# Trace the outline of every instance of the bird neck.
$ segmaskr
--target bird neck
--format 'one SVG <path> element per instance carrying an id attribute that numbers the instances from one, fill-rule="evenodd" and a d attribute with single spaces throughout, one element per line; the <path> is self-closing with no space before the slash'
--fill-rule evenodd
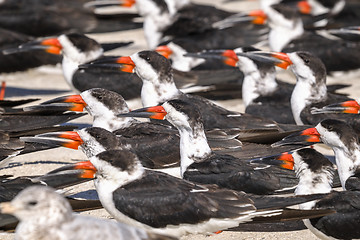
<path id="1" fill-rule="evenodd" d="M 168 77 L 171 79 L 164 80 L 163 78 L 161 82 L 158 78 L 147 80 L 143 80 L 142 90 L 141 91 L 141 95 L 142 103 L 144 107 L 154 106 L 159 104 L 176 97 L 181 94 L 181 91 L 177 89 L 177 88 L 172 78 Z"/>
<path id="2" fill-rule="evenodd" d="M 185 49 L 178 45 L 172 42 L 171 41 L 168 45 L 169 49 L 170 47 L 173 53 L 169 56 L 172 61 L 172 67 L 177 70 L 181 71 L 186 72 L 190 71 L 193 68 L 205 62 L 205 60 L 200 58 L 187 57 L 183 55 L 187 53 Z"/>
<path id="3" fill-rule="evenodd" d="M 270 29 L 269 36 L 269 44 L 272 51 L 282 51 L 282 49 L 286 46 L 293 40 L 303 35 L 304 31 L 303 24 L 301 20 L 299 19 L 290 26 L 283 26 L 277 25 L 270 23 L 271 31 Z"/>
<path id="4" fill-rule="evenodd" d="M 162 12 L 158 9 L 157 11 L 149 13 L 150 14 L 146 13 L 143 17 L 144 17 L 144 21 L 143 25 L 144 33 L 146 40 L 150 49 L 155 49 L 162 41 L 163 36 L 163 32 L 166 28 L 172 24 L 173 20 L 174 10 L 168 11 L 164 11 Z"/>
<path id="5" fill-rule="evenodd" d="M 291 105 L 293 116 L 297 125 L 304 125 L 301 119 L 300 115 L 304 108 L 316 102 L 319 102 L 327 98 L 327 90 L 326 83 L 321 81 L 322 82 L 316 81 L 314 76 L 310 76 L 306 78 L 301 76 L 297 76 L 297 82 L 292 93 L 291 98 Z"/>
<path id="6" fill-rule="evenodd" d="M 207 140 L 202 124 L 198 124 L 191 128 L 187 128 L 189 127 L 179 129 L 180 137 L 180 152 L 181 162 L 180 166 L 181 170 L 181 175 L 182 177 L 188 166 L 195 162 L 200 162 L 204 159 L 211 154 L 211 150 L 208 144 Z"/>
<path id="7" fill-rule="evenodd" d="M 358 169 L 360 169 L 360 150 L 358 145 L 354 143 L 350 150 L 349 148 L 348 148 L 344 146 L 340 147 L 333 147 L 333 150 L 335 154 L 336 163 L 338 171 L 341 184 L 344 190 L 346 190 L 345 185 L 347 179 L 355 174 Z"/>
<path id="8" fill-rule="evenodd" d="M 242 93 L 243 101 L 246 107 L 250 104 L 257 98 L 261 96 L 266 96 L 270 95 L 277 89 L 278 85 L 275 79 L 275 72 L 270 72 L 262 74 L 260 71 L 252 71 L 250 72 L 244 72 L 245 75 L 242 87 Z"/>
<path id="9" fill-rule="evenodd" d="M 63 56 L 62 65 L 62 69 L 64 77 L 66 81 L 71 88 L 76 91 L 76 90 L 72 82 L 73 78 L 73 76 L 78 69 L 78 65 L 80 65 L 80 63 L 72 61 L 71 59 L 65 56 Z"/>
<path id="10" fill-rule="evenodd" d="M 307 164 L 301 161 L 300 163 L 295 163 L 295 170 L 296 174 L 299 179 L 299 182 L 295 191 L 295 195 L 304 195 L 324 193 L 328 193 L 332 191 L 333 174 L 334 168 L 327 166 L 326 168 L 325 166 L 319 171 L 314 172 L 310 170 Z M 301 209 L 312 209 L 317 201 L 312 201 L 299 205 Z"/>

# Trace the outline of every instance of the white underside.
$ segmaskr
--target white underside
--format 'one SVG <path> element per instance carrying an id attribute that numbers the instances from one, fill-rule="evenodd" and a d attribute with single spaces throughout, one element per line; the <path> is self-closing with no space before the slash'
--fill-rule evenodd
<path id="1" fill-rule="evenodd" d="M 139 227 L 156 232 L 156 233 L 170 235 L 178 237 L 192 233 L 212 233 L 221 230 L 237 226 L 241 223 L 249 221 L 256 215 L 261 215 L 253 211 L 254 210 L 242 213 L 245 215 L 234 219 L 211 219 L 202 223 L 196 224 L 192 224 L 170 225 L 164 228 L 153 228 L 145 224 L 140 223 L 133 219 L 132 219 L 118 211 L 114 205 L 112 192 L 115 190 L 113 184 L 109 184 L 95 180 L 95 185 L 101 202 L 104 207 L 115 219 L 119 221 L 130 225 Z"/>

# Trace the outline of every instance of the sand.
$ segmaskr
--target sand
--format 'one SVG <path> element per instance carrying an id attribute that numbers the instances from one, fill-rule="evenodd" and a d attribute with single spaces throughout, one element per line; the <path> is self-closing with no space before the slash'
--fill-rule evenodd
<path id="1" fill-rule="evenodd" d="M 38 175 L 43 174 L 61 166 L 65 163 L 71 162 L 78 159 L 86 159 L 85 155 L 78 151 L 69 149 L 59 148 L 41 152 L 33 153 L 15 157 L 9 166 L 0 170 L 0 174 L 13 174 L 14 176 L 29 175 Z M 8 87 L 17 87 L 33 89 L 58 90 L 65 91 L 62 93 L 47 95 L 38 95 L 30 96 L 40 98 L 39 102 L 59 96 L 66 95 L 74 93 L 65 82 L 62 75 L 60 65 L 55 68 L 51 67 L 44 67 L 19 73 L 0 75 L 0 81 L 6 81 Z M 284 224 L 270 227 L 271 230 L 264 231 L 262 227 L 253 227 L 248 231 L 241 230 L 227 231 L 217 235 L 208 236 L 202 235 L 192 235 L 181 238 L 184 240 L 219 239 L 226 240 L 239 239 L 317 239 L 309 230 L 294 231 L 300 224 Z M 131 46 L 126 48 L 113 51 L 108 53 L 110 55 L 128 55 L 140 50 L 147 49 L 145 40 L 143 36 L 143 32 L 141 29 L 121 32 L 102 34 L 91 34 L 90 36 L 101 42 L 112 41 L 124 41 L 133 40 L 135 43 Z M 238 1 L 226 3 L 218 0 L 207 4 L 214 4 L 225 9 L 236 11 L 245 11 L 259 8 L 258 1 Z M 68 194 L 81 193 L 76 195 L 89 198 L 96 197 L 94 187 L 92 182 L 88 182 L 68 189 Z M 360 91 L 359 77 L 355 75 L 344 77 L 345 81 L 354 85 L 342 91 L 348 93 L 353 97 L 357 97 Z M 232 110 L 243 111 L 242 100 L 217 101 L 217 103 Z M 83 213 L 105 218 L 112 218 L 104 209 Z M 295 82 L 294 77 L 288 72 L 280 71 L 281 79 L 291 82 Z M 129 106 L 133 109 L 141 107 L 141 103 L 138 98 L 128 102 Z M 73 121 L 77 123 L 86 123 L 91 124 L 91 119 L 89 115 Z M 345 83 L 342 78 L 335 77 L 329 79 L 328 83 Z M 0 233 L 0 239 L 13 239 L 14 234 L 4 233 Z M 331 153 L 327 148 L 319 147 L 324 151 Z M 25 97 L 13 97 L 7 99 L 23 98 Z M 208 2 L 199 0 L 195 2 Z"/>

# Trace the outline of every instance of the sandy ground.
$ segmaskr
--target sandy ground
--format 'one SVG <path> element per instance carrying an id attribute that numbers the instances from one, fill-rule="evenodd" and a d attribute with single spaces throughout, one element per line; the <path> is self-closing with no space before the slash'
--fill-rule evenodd
<path id="1" fill-rule="evenodd" d="M 37 175 L 44 174 L 58 167 L 67 162 L 71 162 L 75 159 L 86 159 L 85 155 L 79 151 L 61 148 L 35 153 L 15 157 L 9 166 L 0 170 L 0 174 L 12 174 L 16 176 L 27 175 Z M 62 93 L 47 95 L 33 95 L 30 97 L 37 97 L 44 101 L 62 95 L 72 94 L 73 93 L 64 80 L 62 76 L 59 65 L 56 69 L 46 67 L 21 73 L 0 75 L 0 81 L 6 81 L 8 87 L 17 87 L 33 89 L 58 90 L 65 91 Z M 295 225 L 285 225 L 277 232 L 265 232 L 259 228 L 248 231 L 239 230 L 235 231 L 227 231 L 217 235 L 210 236 L 198 235 L 194 235 L 183 237 L 182 240 L 220 239 L 224 240 L 239 239 L 317 239 L 309 230 L 291 231 Z M 125 55 L 131 54 L 137 51 L 147 49 L 142 30 L 131 30 L 122 32 L 107 34 L 96 34 L 90 35 L 101 42 L 112 41 L 123 41 L 132 40 L 136 43 L 125 49 L 118 50 L 108 53 L 114 55 L 118 54 Z M 216 1 L 217 6 L 234 11 L 244 11 L 258 8 L 258 1 L 239 1 L 227 3 Z M 73 194 L 81 192 L 78 196 L 90 198 L 96 197 L 92 181 L 72 188 L 68 190 L 68 194 Z M 346 76 L 346 83 L 352 83 L 353 87 L 343 90 L 353 97 L 357 97 L 360 90 L 360 86 L 358 77 Z M 242 111 L 243 108 L 241 100 L 220 101 L 218 103 L 223 106 L 233 110 Z M 99 217 L 110 218 L 109 214 L 104 209 L 85 213 Z M 128 101 L 130 108 L 134 109 L 141 106 L 139 99 Z M 281 72 L 280 74 L 282 79 L 294 82 L 293 76 L 289 73 Z M 91 123 L 91 118 L 86 116 L 74 121 L 80 123 Z M 13 234 L 4 233 L 0 233 L 0 239 L 13 239 Z M 330 78 L 329 83 L 344 82 L 339 78 Z M 329 150 L 322 147 L 323 151 L 329 152 Z"/>

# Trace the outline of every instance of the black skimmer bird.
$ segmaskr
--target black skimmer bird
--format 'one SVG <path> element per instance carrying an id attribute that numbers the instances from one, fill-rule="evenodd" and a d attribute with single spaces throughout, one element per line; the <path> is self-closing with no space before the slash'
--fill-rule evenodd
<path id="1" fill-rule="evenodd" d="M 269 42 L 270 46 L 273 51 L 291 52 L 300 51 L 306 51 L 310 52 L 321 59 L 325 64 L 327 72 L 357 70 L 360 66 L 360 44 L 355 42 L 346 41 L 341 39 L 330 39 L 314 32 L 304 31 L 303 24 L 295 10 L 282 5 L 272 5 L 268 14 L 269 24 L 271 28 L 269 35 Z"/>
<path id="2" fill-rule="evenodd" d="M 67 200 L 53 189 L 48 187 L 38 186 L 33 186 L 22 191 L 10 202 L 6 202 L 0 203 L 0 213 L 15 215 L 20 221 L 15 232 L 15 238 L 31 240 L 40 239 L 92 239 L 125 239 L 142 240 L 146 239 L 167 240 L 173 240 L 174 238 L 148 232 L 146 230 L 107 220 L 98 219 L 93 217 L 74 214 L 71 206 Z"/>
<path id="3" fill-rule="evenodd" d="M 300 144 L 306 142 L 312 144 L 322 142 L 329 146 L 333 149 L 341 183 L 344 190 L 350 190 L 355 186 L 351 185 L 357 176 L 359 167 L 359 143 L 356 132 L 354 130 L 350 125 L 343 121 L 332 119 L 326 119 L 318 123 L 314 128 L 310 128 L 295 134 L 289 136 L 278 142 L 273 144 L 273 146 L 279 146 L 289 144 Z"/>
<path id="4" fill-rule="evenodd" d="M 275 78 L 276 73 L 274 64 L 260 61 L 257 60 L 258 57 L 252 58 L 251 52 L 261 50 L 251 47 L 240 47 L 233 50 L 214 50 L 204 51 L 197 53 L 188 53 L 189 56 L 208 58 L 220 58 L 225 64 L 236 67 L 244 74 L 244 79 L 242 85 L 242 97 L 245 108 L 245 113 L 266 118 L 271 119 L 279 123 L 295 124 L 291 111 L 290 102 L 291 91 L 294 87 L 294 85 L 280 81 Z M 246 55 L 242 53 L 249 53 Z"/>
<path id="5" fill-rule="evenodd" d="M 138 97 L 141 89 L 141 80 L 135 75 L 111 70 L 83 69 L 82 70 L 78 69 L 78 65 L 83 64 L 96 59 L 101 59 L 105 50 L 110 50 L 122 46 L 126 46 L 132 42 L 101 44 L 83 34 L 72 33 L 70 34 L 63 34 L 56 38 L 47 38 L 42 40 L 30 42 L 19 46 L 18 48 L 6 50 L 5 53 L 11 54 L 11 53 L 31 51 L 35 49 L 41 49 L 47 52 L 57 55 L 62 54 L 63 58 L 62 63 L 63 74 L 65 79 L 71 88 L 79 92 L 96 87 L 100 87 L 112 90 L 118 92 L 123 95 L 126 99 Z"/>
<path id="6" fill-rule="evenodd" d="M 114 67 L 114 63 L 117 63 L 119 71 L 134 72 L 142 79 L 143 83 L 141 95 L 143 106 L 154 106 L 166 101 L 173 99 L 182 99 L 186 101 L 190 101 L 200 109 L 204 124 L 205 129 L 210 129 L 219 128 L 223 129 L 230 128 L 248 129 L 261 128 L 279 128 L 279 125 L 272 121 L 261 118 L 257 118 L 247 114 L 242 114 L 230 111 L 212 103 L 206 99 L 196 96 L 185 94 L 177 88 L 173 80 L 172 69 L 170 61 L 158 53 L 153 51 L 142 51 L 132 55 L 129 57 L 121 57 L 117 59 L 110 58 L 108 61 L 94 61 L 81 67 L 89 68 L 93 66 L 97 67 L 101 66 L 105 68 Z"/>
<path id="7" fill-rule="evenodd" d="M 160 142 L 165 140 L 169 141 L 173 138 L 177 138 L 177 130 L 171 130 L 168 126 L 161 124 L 154 124 L 145 122 L 141 122 L 135 119 L 127 117 L 125 118 L 118 115 L 129 112 L 129 109 L 123 97 L 117 93 L 109 90 L 98 88 L 94 88 L 75 95 L 65 96 L 57 98 L 44 102 L 45 106 L 53 104 L 62 106 L 68 104 L 68 110 L 73 111 L 81 111 L 85 108 L 89 114 L 93 117 L 93 127 L 100 127 L 109 130 L 117 135 L 126 137 L 127 139 L 131 139 L 131 136 L 138 136 L 138 140 L 146 144 L 147 139 L 158 136 L 157 140 L 148 140 L 152 142 Z M 215 148 L 234 148 L 239 145 L 237 141 L 230 141 L 240 134 L 235 130 L 216 130 L 214 131 L 206 131 L 207 135 L 211 141 L 211 146 Z M 32 109 L 41 108 L 43 107 L 39 105 L 37 106 L 33 106 Z M 215 143 L 219 141 L 218 145 Z"/>
<path id="8" fill-rule="evenodd" d="M 327 90 L 326 81 L 326 70 L 324 65 L 320 59 L 308 52 L 300 52 L 287 53 L 263 53 L 274 58 L 275 64 L 280 65 L 284 68 L 290 67 L 297 79 L 296 84 L 291 96 L 291 105 L 294 118 L 297 124 L 301 125 L 302 124 L 314 125 L 326 118 L 335 118 L 337 119 L 342 118 L 354 127 L 355 130 L 360 128 L 358 126 L 358 121 L 356 117 L 347 115 L 330 114 L 326 113 L 313 115 L 310 111 L 314 108 L 319 108 L 334 103 L 350 100 L 347 96 L 329 93 Z"/>
<path id="9" fill-rule="evenodd" d="M 88 166 L 82 165 L 82 169 L 89 169 L 97 168 L 95 173 L 96 178 L 94 182 L 101 202 L 106 210 L 117 220 L 158 233 L 173 236 L 180 236 L 191 233 L 206 233 L 215 232 L 219 230 L 237 226 L 241 223 L 251 221 L 256 217 L 269 217 L 268 221 L 272 221 L 270 217 L 288 218 L 281 213 L 293 211 L 284 207 L 316 199 L 324 196 L 313 196 L 313 198 L 274 198 L 268 199 L 263 196 L 249 196 L 242 192 L 218 188 L 216 185 L 198 185 L 182 179 L 176 178 L 161 172 L 146 170 L 142 167 L 135 154 L 129 151 L 121 150 L 113 150 L 103 152 L 91 158 Z"/>
<path id="10" fill-rule="evenodd" d="M 314 209 L 329 208 L 333 209 L 337 212 L 326 217 L 312 219 L 307 221 L 308 228 L 317 236 L 324 239 L 356 239 L 360 237 L 358 217 L 359 213 L 359 205 L 356 200 L 360 198 L 358 173 L 360 168 L 359 151 L 359 144 L 357 136 L 352 127 L 342 121 L 331 119 L 325 119 L 313 128 L 304 131 L 298 135 L 286 138 L 278 143 L 277 145 L 299 142 L 309 142 L 313 143 L 322 142 L 331 147 L 335 154 L 337 168 L 342 186 L 344 191 L 340 192 L 334 192 L 320 201 L 306 204 L 300 206 L 304 209 Z M 325 193 L 331 191 L 332 173 L 333 169 L 332 164 L 319 156 L 314 156 L 314 153 L 308 153 L 312 150 L 301 150 L 294 155 L 295 168 L 300 178 L 298 187 L 295 193 L 302 194 Z"/>
<path id="11" fill-rule="evenodd" d="M 140 122 L 132 118 L 125 118 L 118 115 L 120 114 L 129 112 L 127 105 L 123 98 L 119 94 L 105 89 L 95 88 L 83 92 L 78 95 L 65 96 L 57 98 L 44 102 L 46 108 L 53 104 L 55 108 L 60 107 L 64 107 L 70 111 L 81 111 L 85 108 L 92 117 L 93 115 L 93 126 L 104 128 L 118 135 L 123 135 L 129 138 L 135 133 L 138 135 L 142 132 L 148 134 L 150 128 L 152 133 L 153 132 L 161 135 L 170 131 L 168 127 L 163 126 L 163 124 L 154 125 L 144 122 Z M 294 125 L 290 125 L 289 129 L 285 131 L 278 131 L 278 129 L 268 128 L 270 129 L 252 129 L 248 130 L 228 129 L 229 128 L 223 129 L 207 130 L 206 133 L 210 146 L 216 148 L 232 148 L 239 145 L 236 141 L 232 142 L 231 140 L 236 138 L 242 141 L 261 144 L 268 144 L 277 141 L 286 136 L 297 129 L 291 129 Z M 38 108 L 42 109 L 42 105 L 32 106 L 31 109 L 35 110 Z"/>
<path id="12" fill-rule="evenodd" d="M 261 56 L 256 54 L 252 54 L 252 52 L 256 52 L 261 50 L 251 47 L 240 47 L 233 50 L 211 50 L 194 53 L 188 53 L 185 55 L 197 58 L 206 58 L 217 59 L 222 61 L 229 66 L 238 67 L 240 71 L 244 73 L 244 79 L 242 85 L 242 97 L 245 107 L 245 113 L 266 118 L 271 119 L 279 123 L 283 123 L 294 124 L 295 122 L 292 115 L 290 102 L 292 89 L 293 90 L 296 85 L 281 81 L 275 78 L 276 73 L 275 70 L 274 63 L 265 58 L 261 58 Z M 328 86 L 328 91 L 332 92 L 344 87 L 348 87 L 348 85 L 335 84 Z"/>
<path id="13" fill-rule="evenodd" d="M 178 129 L 180 136 L 180 152 L 181 160 L 180 164 L 181 176 L 187 180 L 204 184 L 216 184 L 222 187 L 258 194 L 271 194 L 294 189 L 297 184 L 296 177 L 288 171 L 267 165 L 248 164 L 246 156 L 240 157 L 243 152 L 245 156 L 247 151 L 247 146 L 243 146 L 243 149 L 238 150 L 238 157 L 213 152 L 209 146 L 207 141 L 202 122 L 200 113 L 191 103 L 180 100 L 171 100 L 164 103 L 162 106 L 150 107 L 133 111 L 121 116 L 147 117 L 157 119 L 166 119 Z M 257 145 L 258 149 L 256 154 L 253 153 L 250 158 L 260 157 L 254 155 L 263 153 L 263 157 L 270 150 Z M 274 148 L 272 154 L 276 154 L 280 153 L 279 149 Z"/>
<path id="14" fill-rule="evenodd" d="M 178 168 L 180 160 L 179 153 L 179 138 L 173 130 L 169 128 L 170 133 L 162 129 L 165 133 L 159 132 L 156 136 L 155 131 L 141 132 L 130 136 L 131 134 L 125 136 L 121 135 L 118 136 L 102 128 L 96 127 L 90 127 L 75 131 L 71 131 L 48 133 L 40 134 L 34 137 L 30 137 L 22 138 L 22 140 L 29 142 L 34 142 L 52 146 L 60 146 L 75 149 L 79 149 L 84 152 L 87 157 L 90 158 L 106 150 L 127 149 L 132 151 L 137 154 L 142 165 L 147 168 L 156 169 L 176 168 L 171 174 L 178 176 L 180 172 Z M 68 166 L 64 166 L 64 170 L 68 168 Z M 151 136 L 146 138 L 147 134 Z"/>

